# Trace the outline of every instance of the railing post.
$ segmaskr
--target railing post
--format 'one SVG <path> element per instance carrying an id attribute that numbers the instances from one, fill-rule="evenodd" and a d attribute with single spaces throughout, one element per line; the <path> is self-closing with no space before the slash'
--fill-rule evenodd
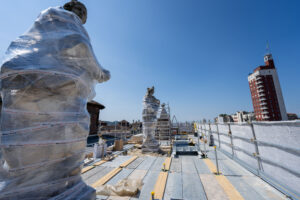
<path id="1" fill-rule="evenodd" d="M 254 144 L 255 147 L 255 151 L 254 155 L 257 159 L 258 165 L 258 169 L 257 169 L 259 177 L 260 175 L 260 171 L 264 171 L 263 170 L 262 164 L 259 152 L 258 145 L 255 132 L 254 129 L 253 123 L 250 123 L 251 129 L 253 135 L 253 139 L 251 140 Z"/>
<path id="2" fill-rule="evenodd" d="M 215 157 L 217 170 L 217 175 L 220 175 L 218 162 L 218 158 L 217 153 L 216 146 L 214 146 L 215 153 Z"/>
<path id="3" fill-rule="evenodd" d="M 231 144 L 232 150 L 232 157 L 234 157 L 234 151 L 233 140 L 232 136 L 231 127 L 229 123 L 228 122 L 228 127 L 229 129 L 228 134 L 230 137 Z"/>
<path id="4" fill-rule="evenodd" d="M 208 145 L 209 144 L 210 147 L 211 141 L 211 133 L 212 135 L 211 129 L 211 125 L 210 120 L 208 124 L 209 126 L 208 135 L 209 141 Z"/>
<path id="5" fill-rule="evenodd" d="M 220 137 L 219 129 L 218 124 L 216 121 L 217 132 L 218 136 L 219 150 L 221 148 Z"/>
<path id="6" fill-rule="evenodd" d="M 205 134 L 203 132 L 201 133 L 202 137 L 204 146 L 204 150 L 203 157 L 206 158 L 207 157 L 206 153 L 206 149 L 205 136 L 204 138 Z M 202 129 L 202 125 L 201 127 L 201 130 L 203 130 L 205 131 L 206 129 L 207 128 L 203 129 L 205 128 Z M 203 125 L 204 125 L 204 124 L 203 123 Z"/>

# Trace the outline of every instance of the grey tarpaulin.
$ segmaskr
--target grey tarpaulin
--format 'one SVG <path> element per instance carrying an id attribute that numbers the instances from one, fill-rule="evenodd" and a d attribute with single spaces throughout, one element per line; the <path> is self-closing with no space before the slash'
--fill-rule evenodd
<path id="1" fill-rule="evenodd" d="M 43 199 L 55 196 L 55 199 L 78 198 L 90 189 L 86 185 L 81 179 L 80 173 L 83 162 L 86 143 L 89 127 L 89 115 L 86 109 L 86 103 L 95 96 L 94 87 L 97 82 L 104 82 L 110 78 L 110 74 L 100 66 L 93 52 L 89 37 L 80 20 L 75 14 L 58 7 L 47 9 L 42 12 L 29 30 L 10 44 L 6 57 L 1 67 L 1 94 L 3 101 L 1 120 L 1 135 L 0 145 L 1 149 L 0 186 L 0 198 L 11 199 Z"/>

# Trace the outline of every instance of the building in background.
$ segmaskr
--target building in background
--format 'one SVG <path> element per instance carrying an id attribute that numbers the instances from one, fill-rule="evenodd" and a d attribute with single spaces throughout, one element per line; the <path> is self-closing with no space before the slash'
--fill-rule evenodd
<path id="1" fill-rule="evenodd" d="M 251 94 L 255 115 L 256 121 L 273 121 L 288 120 L 282 92 L 279 81 L 277 72 L 273 61 L 272 54 L 267 53 L 264 58 L 265 66 L 260 66 L 255 69 L 253 73 L 248 76 L 248 80 L 250 88 Z"/>
<path id="2" fill-rule="evenodd" d="M 100 110 L 104 109 L 105 107 L 101 104 L 97 102 L 92 100 L 93 101 L 88 102 L 87 105 L 87 109 L 90 115 L 90 130 L 89 135 L 97 135 L 98 133 L 99 124 L 99 120 Z"/>
<path id="3" fill-rule="evenodd" d="M 287 113 L 288 119 L 289 120 L 295 120 L 299 119 L 297 115 L 298 114 L 292 113 Z"/>
<path id="4" fill-rule="evenodd" d="M 233 119 L 231 115 L 223 114 L 221 114 L 214 120 L 219 123 L 224 123 L 233 122 Z"/>
<path id="5" fill-rule="evenodd" d="M 255 113 L 253 112 L 240 111 L 236 112 L 237 113 L 231 115 L 232 118 L 234 122 L 239 122 L 237 123 L 244 122 L 250 122 L 255 121 Z"/>

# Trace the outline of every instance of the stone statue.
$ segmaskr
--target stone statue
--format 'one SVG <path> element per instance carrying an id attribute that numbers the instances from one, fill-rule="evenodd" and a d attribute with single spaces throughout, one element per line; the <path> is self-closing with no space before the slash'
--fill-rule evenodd
<path id="1" fill-rule="evenodd" d="M 157 119 L 157 112 L 159 108 L 160 104 L 160 101 L 153 96 L 154 92 L 154 87 L 150 88 L 147 88 L 147 92 L 143 100 L 143 132 L 144 138 L 142 148 L 143 152 L 158 152 L 159 150 L 159 144 L 157 140 L 155 138 L 155 134 Z"/>
<path id="2" fill-rule="evenodd" d="M 94 54 L 88 34 L 82 24 L 86 22 L 87 12 L 85 7 L 81 2 L 71 1 L 63 7 L 48 8 L 42 12 L 28 31 L 10 44 L 6 57 L 2 65 L 0 74 L 1 82 L 0 86 L 3 103 L 2 108 L 0 128 L 0 199 L 95 199 L 95 191 L 84 183 L 81 178 L 81 170 L 85 155 L 86 141 L 89 131 L 90 117 L 86 108 L 87 102 L 95 96 L 94 88 L 95 84 L 109 80 L 111 74 L 100 66 Z"/>

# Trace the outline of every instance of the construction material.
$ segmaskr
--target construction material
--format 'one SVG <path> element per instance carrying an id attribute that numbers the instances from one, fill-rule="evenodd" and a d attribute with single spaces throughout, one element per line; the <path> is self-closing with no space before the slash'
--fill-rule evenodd
<path id="1" fill-rule="evenodd" d="M 94 88 L 96 83 L 107 81 L 110 77 L 109 72 L 102 68 L 95 57 L 89 37 L 79 17 L 72 12 L 64 10 L 61 6 L 44 10 L 35 21 L 32 27 L 23 35 L 11 43 L 7 51 L 7 55 L 1 68 L 1 94 L 3 102 L 1 115 L 0 146 L 0 171 L 1 175 L 0 199 L 67 199 L 91 198 L 96 193 L 81 180 L 81 169 L 85 155 L 86 139 L 89 133 L 90 117 L 86 109 L 87 102 L 95 96 Z"/>
<path id="2" fill-rule="evenodd" d="M 221 175 L 217 175 L 219 176 L 216 176 L 216 178 L 219 183 L 222 187 L 230 200 L 244 200 L 244 199 L 241 195 L 225 176 Z"/>
<path id="3" fill-rule="evenodd" d="M 120 165 L 121 168 L 127 167 L 127 166 L 139 157 L 136 156 L 134 156 L 128 160 Z"/>
<path id="4" fill-rule="evenodd" d="M 143 134 L 136 134 L 138 135 L 133 135 L 128 142 L 128 143 L 135 144 L 142 144 L 143 142 Z"/>
<path id="5" fill-rule="evenodd" d="M 93 164 L 93 166 L 99 166 L 105 163 L 106 162 L 108 162 L 106 160 L 102 160 L 100 161 L 99 161 Z"/>
<path id="6" fill-rule="evenodd" d="M 114 151 L 122 151 L 123 149 L 123 140 L 115 140 L 114 143 Z"/>
<path id="7" fill-rule="evenodd" d="M 169 142 L 170 145 L 171 137 L 171 129 L 170 112 L 168 107 L 168 112 L 166 106 L 163 102 L 159 111 L 159 118 L 157 119 L 157 123 L 155 135 L 156 140 L 160 141 L 158 142 L 164 141 Z"/>
<path id="8" fill-rule="evenodd" d="M 100 186 L 105 184 L 106 183 L 117 174 L 122 170 L 122 167 L 126 167 L 127 166 L 136 159 L 137 159 L 137 157 L 133 157 L 123 163 L 118 167 L 114 169 L 100 179 L 91 185 L 94 188 L 96 188 Z"/>
<path id="9" fill-rule="evenodd" d="M 155 185 L 154 190 L 153 189 L 155 199 L 157 199 L 162 200 L 163 198 L 164 193 L 167 180 L 168 176 L 168 172 L 160 172 Z"/>
<path id="10" fill-rule="evenodd" d="M 126 196 L 130 196 L 130 197 L 135 195 L 141 190 L 142 184 L 143 186 L 142 180 L 138 179 L 126 179 L 128 178 L 121 180 L 116 184 L 114 185 L 106 185 L 97 188 L 97 193 L 98 195 L 113 196 L 121 196 L 119 197 Z"/>
<path id="11" fill-rule="evenodd" d="M 83 174 L 88 171 L 94 168 L 96 166 L 88 166 L 86 167 L 81 170 L 81 174 Z"/>
<path id="12" fill-rule="evenodd" d="M 165 163 L 165 170 L 167 171 L 171 170 L 170 169 L 172 158 L 171 157 L 167 157 L 164 163 Z"/>

